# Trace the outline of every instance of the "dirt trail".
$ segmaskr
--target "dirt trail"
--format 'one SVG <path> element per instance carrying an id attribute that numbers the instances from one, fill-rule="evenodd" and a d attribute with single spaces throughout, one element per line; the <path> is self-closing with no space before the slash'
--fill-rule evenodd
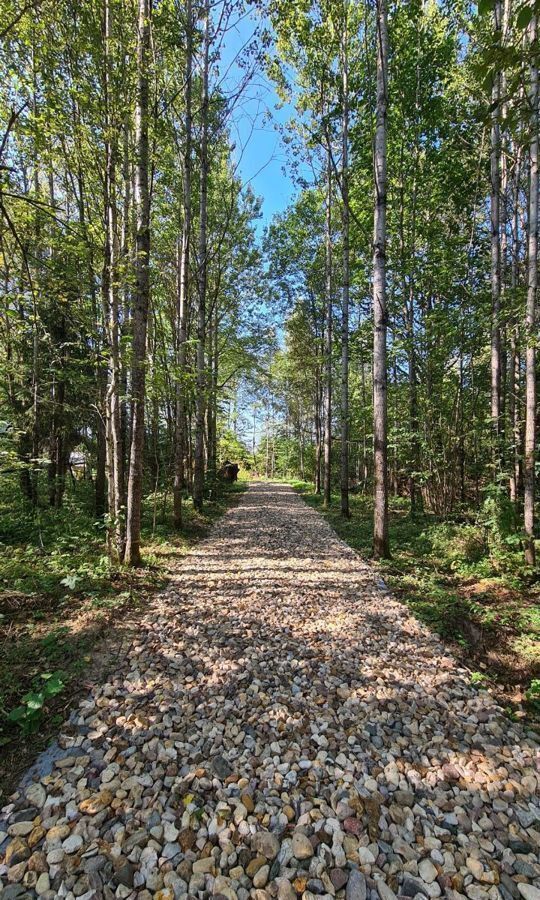
<path id="1" fill-rule="evenodd" d="M 404 896 L 540 900 L 540 829 L 538 747 L 532 734 L 505 718 L 489 694 L 476 691 L 441 642 L 377 585 L 372 570 L 339 540 L 322 518 L 285 485 L 255 484 L 180 565 L 170 585 L 150 606 L 129 652 L 106 683 L 97 686 L 73 714 L 60 739 L 61 748 L 6 810 L 0 827 L 0 877 L 5 887 L 0 897 L 135 898 L 139 900 L 216 896 L 260 900 L 345 896 L 350 900 Z"/>

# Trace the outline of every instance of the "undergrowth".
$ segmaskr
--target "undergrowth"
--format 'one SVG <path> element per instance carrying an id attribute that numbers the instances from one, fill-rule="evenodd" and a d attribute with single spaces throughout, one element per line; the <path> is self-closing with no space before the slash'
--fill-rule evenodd
<path id="1" fill-rule="evenodd" d="M 461 521 L 442 521 L 431 515 L 410 516 L 408 502 L 396 497 L 390 504 L 390 535 L 392 558 L 377 564 L 387 584 L 398 597 L 408 605 L 416 617 L 438 632 L 443 639 L 457 645 L 471 668 L 477 668 L 476 681 L 491 684 L 503 690 L 509 703 L 517 700 L 533 715 L 540 711 L 540 585 L 531 572 L 524 568 L 522 551 L 514 542 L 498 540 L 482 517 L 463 516 Z M 313 484 L 297 481 L 292 485 L 304 498 L 307 503 L 321 512 L 340 536 L 366 559 L 372 553 L 372 501 L 369 497 L 352 494 L 350 498 L 352 516 L 350 520 L 341 518 L 338 498 L 334 496 L 330 509 L 324 509 L 322 497 L 314 493 Z"/>
<path id="2" fill-rule="evenodd" d="M 242 482 L 223 488 L 212 502 L 206 502 L 202 513 L 195 512 L 190 500 L 183 503 L 184 522 L 180 532 L 172 528 L 171 498 L 160 494 L 145 497 L 142 530 L 144 567 L 133 571 L 111 562 L 107 555 L 104 524 L 92 512 L 92 485 L 81 481 L 71 485 L 60 511 L 43 504 L 34 511 L 21 498 L 17 482 L 5 479 L 0 492 L 0 755 L 0 786 L 11 784 L 13 771 L 44 744 L 64 717 L 75 694 L 83 687 L 86 670 L 94 661 L 104 631 L 144 606 L 146 598 L 167 583 L 171 564 L 207 533 L 211 525 L 246 487 Z"/>

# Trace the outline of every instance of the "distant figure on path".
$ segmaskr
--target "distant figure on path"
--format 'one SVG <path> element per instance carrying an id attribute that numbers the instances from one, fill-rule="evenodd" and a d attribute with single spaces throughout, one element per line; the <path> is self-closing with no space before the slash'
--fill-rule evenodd
<path id="1" fill-rule="evenodd" d="M 238 481 L 239 465 L 226 460 L 218 473 L 219 477 L 228 483 L 232 483 Z"/>

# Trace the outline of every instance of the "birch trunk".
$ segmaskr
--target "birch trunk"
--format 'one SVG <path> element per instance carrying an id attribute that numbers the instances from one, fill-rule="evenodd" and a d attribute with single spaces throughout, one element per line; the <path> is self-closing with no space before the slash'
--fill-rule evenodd
<path id="1" fill-rule="evenodd" d="M 500 72 L 495 72 L 492 91 L 490 174 L 491 183 L 490 200 L 491 250 L 491 282 L 492 304 L 491 329 L 491 413 L 494 471 L 495 476 L 501 469 L 501 344 L 500 321 L 501 286 L 501 250 L 500 227 L 501 188 L 500 177 L 500 107 L 501 91 Z M 497 0 L 494 9 L 494 29 L 496 34 L 501 32 L 501 1 Z"/>
<path id="2" fill-rule="evenodd" d="M 176 385 L 175 456 L 173 499 L 173 516 L 175 528 L 182 525 L 182 492 L 185 487 L 185 476 L 184 461 L 186 449 L 185 444 L 186 416 L 184 386 L 183 379 L 186 367 L 187 311 L 189 288 L 189 265 L 191 234 L 192 114 L 193 25 L 192 6 L 191 0 L 186 0 L 186 68 L 184 93 L 185 115 L 185 140 L 183 158 L 182 232 L 179 262 L 177 305 L 177 366 Z"/>
<path id="3" fill-rule="evenodd" d="M 326 320 L 325 335 L 325 393 L 324 426 L 324 506 L 329 508 L 331 501 L 331 462 L 332 440 L 332 333 L 333 329 L 332 290 L 332 180 L 330 154 L 330 149 L 327 170 L 326 230 L 325 285 Z"/>
<path id="4" fill-rule="evenodd" d="M 521 429 L 519 401 L 520 393 L 520 374 L 521 364 L 519 346 L 519 328 L 516 322 L 511 323 L 510 356 L 509 426 L 512 433 L 510 467 L 510 478 L 509 482 L 510 498 L 513 503 L 517 502 L 521 484 Z M 517 146 L 514 167 L 513 190 L 512 248 L 511 253 L 511 276 L 512 298 L 516 295 L 518 285 L 520 242 L 519 214 L 520 204 L 521 147 Z"/>
<path id="5" fill-rule="evenodd" d="M 374 153 L 375 204 L 374 219 L 373 276 L 373 306 L 374 328 L 373 372 L 374 482 L 374 528 L 373 553 L 376 558 L 389 557 L 388 510 L 387 435 L 387 357 L 386 343 L 387 323 L 386 294 L 386 232 L 387 168 L 386 149 L 387 141 L 387 121 L 388 41 L 386 0 L 377 0 L 377 81 L 376 126 Z"/>
<path id="6" fill-rule="evenodd" d="M 131 385 L 132 397 L 132 424 L 127 509 L 127 523 L 125 563 L 134 566 L 141 564 L 140 539 L 143 473 L 146 357 L 146 340 L 149 304 L 150 208 L 149 179 L 149 77 L 151 0 L 138 0 L 137 89 L 135 124 L 135 204 L 137 221 L 136 230 L 136 281 L 133 300 L 132 321 L 133 328 Z"/>
<path id="7" fill-rule="evenodd" d="M 319 363 L 317 363 L 316 374 L 314 404 L 314 421 L 315 443 L 315 467 L 314 475 L 315 493 L 320 495 L 321 491 L 321 451 L 322 447 L 321 434 L 322 429 L 321 420 L 321 371 Z M 319 346 L 316 351 L 319 355 Z"/>
<path id="8" fill-rule="evenodd" d="M 208 123 L 209 101 L 208 91 L 209 71 L 209 21 L 210 13 L 209 0 L 205 0 L 204 11 L 204 29 L 201 112 L 202 129 L 200 151 L 200 199 L 199 232 L 198 289 L 197 347 L 196 421 L 195 428 L 194 476 L 193 483 L 193 504 L 196 509 L 202 509 L 203 503 L 205 469 L 204 448 L 204 434 L 206 399 L 205 340 L 206 324 L 207 262 L 207 202 L 208 180 Z"/>
<path id="9" fill-rule="evenodd" d="M 343 30 L 341 51 L 343 106 L 342 131 L 342 228 L 343 258 L 342 317 L 341 400 L 341 457 L 340 476 L 341 498 L 341 515 L 345 518 L 350 518 L 349 497 L 349 307 L 350 277 L 350 252 L 349 227 L 350 223 L 349 202 L 349 89 L 348 80 L 349 76 L 348 65 L 348 0 L 345 0 L 345 18 Z"/>
<path id="10" fill-rule="evenodd" d="M 104 10 L 104 95 L 107 138 L 105 148 L 106 163 L 104 197 L 106 236 L 102 285 L 102 302 L 109 357 L 107 384 L 105 396 L 105 442 L 109 519 L 109 547 L 114 546 L 115 555 L 121 560 L 124 556 L 125 540 L 125 496 L 124 465 L 122 441 L 120 388 L 121 372 L 118 287 L 118 247 L 116 189 L 117 144 L 114 135 L 114 118 L 112 110 L 111 59 L 112 23 L 110 3 L 106 0 Z"/>
<path id="11" fill-rule="evenodd" d="M 538 72 L 536 60 L 531 53 L 530 84 L 531 129 L 528 234 L 528 284 L 525 321 L 526 329 L 526 373 L 524 482 L 524 528 L 526 536 L 525 547 L 525 560 L 528 565 L 534 566 L 536 560 L 534 534 L 535 517 L 534 509 L 536 444 L 536 360 L 535 343 L 537 339 L 536 322 L 536 302 L 538 275 L 538 118 L 539 93 Z M 537 51 L 537 21 L 535 16 L 531 24 L 531 50 Z"/>

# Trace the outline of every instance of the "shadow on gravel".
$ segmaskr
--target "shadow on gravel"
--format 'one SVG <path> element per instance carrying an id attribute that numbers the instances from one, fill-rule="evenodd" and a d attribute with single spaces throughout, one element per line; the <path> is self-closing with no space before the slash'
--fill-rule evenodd
<path id="1" fill-rule="evenodd" d="M 392 844 L 397 822 L 442 829 L 446 846 L 459 849 L 459 835 L 487 831 L 503 848 L 520 839 L 526 849 L 531 843 L 530 830 L 540 822 L 534 779 L 523 776 L 533 772 L 536 744 L 518 725 L 508 721 L 487 693 L 476 693 L 437 637 L 411 618 L 405 608 L 376 588 L 371 571 L 335 537 L 317 514 L 286 489 L 257 485 L 258 494 L 278 495 L 278 504 L 245 501 L 227 514 L 206 543 L 198 546 L 178 569 L 168 590 L 157 599 L 141 622 L 128 656 L 104 685 L 97 686 L 72 715 L 62 740 L 73 756 L 89 755 L 84 771 L 72 777 L 73 789 L 82 776 L 90 792 L 102 788 L 101 774 L 113 758 L 122 762 L 122 780 L 134 774 L 142 787 L 105 812 L 99 828 L 102 835 L 121 822 L 130 831 L 145 827 L 146 813 L 157 798 L 180 819 L 189 793 L 201 823 L 213 818 L 227 775 L 247 778 L 255 799 L 288 795 L 295 806 L 303 799 L 324 799 L 330 806 L 353 789 L 360 793 L 361 828 L 384 846 Z M 402 821 L 394 807 L 395 789 L 404 783 L 411 793 Z M 49 791 L 62 798 L 61 779 L 54 755 L 47 760 L 53 775 Z M 374 808 L 364 785 L 368 777 L 378 779 L 379 798 Z M 270 521 L 277 511 L 282 518 L 280 527 Z M 58 800 L 60 815 L 66 801 Z"/>

